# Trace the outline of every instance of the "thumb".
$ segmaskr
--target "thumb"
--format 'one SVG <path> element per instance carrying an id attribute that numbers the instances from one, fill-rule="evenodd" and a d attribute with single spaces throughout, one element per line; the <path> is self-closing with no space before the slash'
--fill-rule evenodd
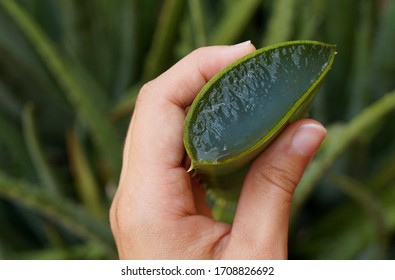
<path id="1" fill-rule="evenodd" d="M 288 228 L 291 202 L 294 190 L 307 166 L 320 145 L 326 134 L 325 128 L 316 121 L 304 119 L 291 124 L 286 129 L 274 143 L 260 156 L 253 163 L 245 181 L 237 209 L 229 242 L 229 249 L 238 247 L 238 257 L 253 258 L 281 259 L 287 258 Z M 244 244 L 243 250 L 246 254 L 240 253 L 240 243 Z M 252 257 L 251 252 L 255 252 Z"/>

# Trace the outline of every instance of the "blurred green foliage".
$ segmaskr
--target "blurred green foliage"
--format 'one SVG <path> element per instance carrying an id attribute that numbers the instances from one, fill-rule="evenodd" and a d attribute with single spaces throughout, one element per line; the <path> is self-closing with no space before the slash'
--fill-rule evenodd
<path id="1" fill-rule="evenodd" d="M 192 50 L 205 45 L 232 44 L 250 39 L 258 47 L 273 43 L 296 39 L 311 39 L 337 44 L 338 53 L 335 64 L 314 104 L 311 115 L 325 124 L 329 130 L 327 138 L 299 185 L 295 195 L 290 233 L 290 259 L 395 259 L 395 91 L 395 1 L 387 0 L 224 0 L 218 1 L 200 0 L 0 0 L 0 259 L 111 259 L 117 257 L 108 222 L 107 214 L 120 172 L 122 144 L 137 93 L 142 84 L 158 75 Z"/>

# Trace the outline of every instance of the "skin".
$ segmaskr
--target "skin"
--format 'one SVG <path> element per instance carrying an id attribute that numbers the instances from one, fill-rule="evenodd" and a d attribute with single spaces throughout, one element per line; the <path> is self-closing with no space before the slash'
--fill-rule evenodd
<path id="1" fill-rule="evenodd" d="M 233 46 L 217 46 L 200 48 L 188 55 L 160 76 L 144 85 L 140 91 L 125 142 L 122 171 L 119 186 L 113 201 L 110 212 L 111 227 L 121 259 L 287 259 L 288 228 L 291 204 L 293 193 L 306 167 L 319 147 L 326 134 L 325 128 L 315 120 L 303 119 L 290 124 L 271 146 L 254 161 L 245 180 L 233 225 L 229 225 L 213 220 L 204 198 L 204 190 L 195 177 L 191 178 L 185 163 L 185 152 L 183 144 L 183 127 L 186 111 L 199 91 L 209 79 L 233 61 L 256 50 L 250 42 Z"/>

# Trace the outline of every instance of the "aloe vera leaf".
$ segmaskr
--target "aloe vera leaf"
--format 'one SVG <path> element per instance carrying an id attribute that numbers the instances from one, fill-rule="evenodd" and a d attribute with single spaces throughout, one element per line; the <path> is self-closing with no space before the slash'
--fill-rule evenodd
<path id="1" fill-rule="evenodd" d="M 315 226 L 311 228 L 310 237 L 308 242 L 299 240 L 294 242 L 295 246 L 304 254 L 307 253 L 306 257 L 308 258 L 314 255 L 314 258 L 323 259 L 346 259 L 359 258 L 365 249 L 373 247 L 376 251 L 366 258 L 370 259 L 374 257 L 385 258 L 385 256 L 378 256 L 380 253 L 380 245 L 386 240 L 377 240 L 383 238 L 377 235 L 377 228 L 372 224 L 378 222 L 375 218 L 367 219 L 365 211 L 361 211 L 358 205 L 346 202 L 339 205 L 326 215 L 322 216 Z M 395 228 L 395 206 L 393 202 L 395 198 L 395 188 L 394 181 L 378 192 L 374 190 L 374 200 L 380 204 L 381 211 L 385 214 L 385 230 L 392 232 Z M 333 248 L 343 248 L 340 250 L 333 250 Z"/>
<path id="2" fill-rule="evenodd" d="M 3 0 L 0 3 L 15 21 L 35 47 L 48 67 L 60 84 L 64 89 L 67 96 L 82 120 L 86 121 L 96 144 L 106 158 L 114 174 L 118 173 L 120 169 L 121 155 L 121 145 L 114 128 L 110 124 L 104 116 L 104 113 L 98 109 L 98 105 L 92 100 L 89 92 L 93 88 L 90 82 L 88 84 L 82 81 L 79 76 L 76 76 L 75 71 L 79 71 L 78 75 L 82 73 L 80 68 L 72 67 L 69 64 L 58 52 L 51 41 L 45 35 L 37 25 L 20 7 L 15 1 Z"/>
<path id="3" fill-rule="evenodd" d="M 0 145 L 4 145 L 4 146 L 10 154 L 15 164 L 6 163 L 5 159 L 0 165 L 4 170 L 8 170 L 7 166 L 12 168 L 14 174 L 19 176 L 23 174 L 26 177 L 30 178 L 34 177 L 32 170 L 32 164 L 29 157 L 28 153 L 24 144 L 22 133 L 20 132 L 19 128 L 15 123 L 10 120 L 0 111 L 0 127 L 1 131 L 0 138 Z M 0 157 L 2 156 L 1 149 L 0 151 Z"/>
<path id="4" fill-rule="evenodd" d="M 39 86 L 39 91 L 49 96 L 51 100 L 56 102 L 56 105 L 62 105 L 63 109 L 67 109 L 64 100 L 60 97 L 59 93 L 54 84 L 48 77 L 47 73 L 32 49 L 19 31 L 10 19 L 4 13 L 4 11 L 0 11 L 0 24 L 1 28 L 0 37 L 0 43 L 1 61 L 6 64 L 5 66 L 8 72 L 18 71 L 21 80 L 28 78 L 29 80 L 29 86 L 25 85 L 24 86 L 36 91 L 38 90 L 31 86 L 35 85 Z M 4 99 L 0 100 L 0 106 L 7 109 L 7 105 L 13 105 L 19 108 L 22 107 L 15 101 L 19 100 L 14 95 L 7 98 L 8 103 L 5 103 Z M 9 104 L 9 102 L 17 103 L 15 104 Z M 4 85 L 0 85 L 1 88 L 6 86 Z M 9 71 L 11 67 L 13 70 Z"/>
<path id="5" fill-rule="evenodd" d="M 295 16 L 296 11 L 295 7 L 298 2 L 295 0 L 278 0 L 273 2 L 273 9 L 268 25 L 267 31 L 264 38 L 263 43 L 265 45 L 277 43 L 284 41 L 286 41 L 290 39 L 294 24 L 293 23 Z"/>
<path id="6" fill-rule="evenodd" d="M 95 77 L 96 82 L 101 84 L 103 88 L 111 90 L 113 95 L 117 97 L 124 91 L 130 79 L 134 74 L 132 69 L 135 64 L 133 60 L 137 40 L 133 40 L 136 30 L 136 26 L 135 1 L 96 1 L 62 0 L 60 3 L 63 15 L 62 20 L 64 32 L 64 41 L 71 43 L 66 45 L 68 53 L 88 69 L 91 75 Z M 97 16 L 101 20 L 94 20 Z"/>
<path id="7" fill-rule="evenodd" d="M 352 75 L 349 87 L 351 92 L 348 112 L 349 118 L 355 117 L 371 100 L 371 66 L 370 68 L 372 55 L 371 46 L 371 39 L 373 32 L 373 21 L 374 19 L 372 11 L 373 5 L 374 3 L 370 1 L 363 1 L 360 5 L 360 21 L 357 29 L 355 32 L 355 40 L 358 48 L 355 48 L 352 71 L 351 70 Z"/>
<path id="8" fill-rule="evenodd" d="M 190 16 L 191 27 L 194 41 L 194 47 L 196 48 L 204 46 L 207 44 L 207 35 L 205 25 L 204 15 L 202 2 L 201 1 L 189 0 L 188 5 Z"/>
<path id="9" fill-rule="evenodd" d="M 111 111 L 109 115 L 109 118 L 111 122 L 116 122 L 123 118 L 124 117 L 129 117 L 132 112 L 133 112 L 139 91 L 142 86 L 142 84 L 138 83 L 131 87 L 123 94 L 123 98 L 117 103 Z"/>
<path id="10" fill-rule="evenodd" d="M 334 181 L 336 185 L 342 192 L 346 194 L 360 206 L 367 214 L 370 218 L 374 228 L 375 232 L 375 238 L 379 247 L 378 258 L 384 258 L 386 254 L 386 250 L 389 244 L 391 234 L 391 230 L 389 224 L 387 220 L 387 215 L 385 211 L 384 207 L 380 200 L 376 197 L 368 190 L 367 186 L 352 178 L 345 176 L 341 176 L 337 175 L 332 177 L 332 181 Z"/>
<path id="11" fill-rule="evenodd" d="M 120 20 L 119 24 L 121 32 L 121 39 L 119 49 L 120 56 L 116 70 L 116 79 L 114 85 L 114 92 L 119 96 L 124 93 L 130 81 L 131 77 L 135 76 L 135 68 L 132 66 L 136 63 L 135 59 L 136 55 L 136 47 L 135 38 L 137 37 L 135 25 L 136 25 L 136 21 L 135 21 L 137 10 L 135 7 L 135 1 L 123 1 L 124 8 L 120 12 Z"/>
<path id="12" fill-rule="evenodd" d="M 91 167 L 88 160 L 87 156 L 80 139 L 75 129 L 67 133 L 67 140 L 69 153 L 73 172 L 77 182 L 76 190 L 79 195 L 81 200 L 91 214 L 103 220 L 106 216 L 105 210 L 101 202 L 100 194 L 100 190 Z"/>
<path id="13" fill-rule="evenodd" d="M 288 123 L 305 115 L 310 107 L 318 88 L 324 77 L 331 67 L 335 56 L 335 46 L 313 41 L 294 41 L 270 46 L 256 51 L 231 64 L 211 79 L 197 96 L 187 114 L 184 132 L 184 144 L 191 161 L 191 168 L 200 175 L 207 185 L 209 195 L 231 202 L 236 202 L 241 188 L 242 179 L 249 163 L 266 148 Z M 221 189 L 222 184 L 226 186 L 225 190 Z M 217 199 L 213 198 L 214 205 Z"/>
<path id="14" fill-rule="evenodd" d="M 378 19 L 378 27 L 375 32 L 374 47 L 372 53 L 373 58 L 371 66 L 372 68 L 372 78 L 376 97 L 380 96 L 385 92 L 392 90 L 395 86 L 393 75 L 395 68 L 395 59 L 393 55 L 393 51 L 395 46 L 395 1 L 387 1 L 382 3 L 381 10 L 382 8 L 382 14 Z"/>
<path id="15" fill-rule="evenodd" d="M 377 171 L 373 173 L 367 181 L 367 185 L 374 190 L 379 190 L 383 188 L 389 184 L 390 182 L 395 181 L 395 151 L 392 151 L 390 154 L 386 155 L 384 160 L 380 163 L 376 166 L 378 166 Z"/>
<path id="16" fill-rule="evenodd" d="M 296 216 L 302 206 L 313 190 L 315 185 L 319 180 L 332 165 L 335 161 L 350 145 L 370 128 L 376 125 L 395 109 L 395 91 L 393 91 L 388 93 L 379 100 L 368 107 L 348 123 L 346 124 L 338 124 L 329 128 L 327 136 L 322 148 L 317 156 L 315 157 L 303 176 L 295 192 L 293 200 L 293 216 Z"/>
<path id="17" fill-rule="evenodd" d="M 43 249 L 30 251 L 19 252 L 15 254 L 15 259 L 22 260 L 92 260 L 109 259 L 116 258 L 116 256 L 107 253 L 99 246 L 92 242 L 91 243 L 81 244 L 71 246 L 67 247 L 52 247 L 47 249 Z"/>
<path id="18" fill-rule="evenodd" d="M 143 82 L 150 80 L 156 76 L 162 71 L 169 52 L 174 42 L 175 37 L 178 33 L 178 24 L 181 19 L 184 6 L 187 2 L 183 0 L 168 0 L 164 2 L 152 43 L 144 67 L 142 78 Z"/>
<path id="19" fill-rule="evenodd" d="M 214 45 L 223 44 L 233 44 L 238 39 L 256 11 L 258 7 L 263 3 L 259 0 L 246 0 L 244 1 L 229 1 L 224 3 L 229 4 L 229 5 L 225 11 L 224 16 L 222 16 L 220 22 L 216 26 L 213 32 L 209 36 L 209 43 Z"/>
<path id="20" fill-rule="evenodd" d="M 60 185 L 56 177 L 54 172 L 47 159 L 43 150 L 35 125 L 33 114 L 33 109 L 34 109 L 32 104 L 28 104 L 25 108 L 23 112 L 23 128 L 24 136 L 27 148 L 33 164 L 39 177 L 42 184 L 48 192 L 58 193 L 61 189 Z"/>
<path id="21" fill-rule="evenodd" d="M 296 11 L 295 24 L 297 28 L 295 31 L 296 37 L 309 39 L 314 38 L 317 33 L 322 20 L 325 8 L 325 0 L 299 0 L 297 4 Z"/>
<path id="22" fill-rule="evenodd" d="M 325 96 L 322 94 L 323 99 L 320 108 L 321 118 L 326 124 L 335 120 L 343 119 L 348 106 L 349 96 L 349 91 L 343 86 L 347 80 L 352 66 L 352 60 L 355 50 L 354 36 L 358 21 L 358 13 L 354 12 L 352 13 L 348 12 L 351 10 L 355 11 L 361 1 L 357 0 L 351 0 L 347 1 L 323 1 L 325 6 L 324 9 L 323 19 L 325 20 L 324 27 L 326 41 L 335 42 L 339 49 L 341 49 L 342 58 L 337 61 L 335 67 L 328 78 L 325 87 Z"/>
<path id="23" fill-rule="evenodd" d="M 113 239 L 108 225 L 90 215 L 82 208 L 65 198 L 55 194 L 41 191 L 39 187 L 21 179 L 17 179 L 0 172 L 0 197 L 19 203 L 42 214 L 57 223 L 63 226 L 71 232 L 98 245 L 105 251 L 112 255 L 114 254 Z"/>

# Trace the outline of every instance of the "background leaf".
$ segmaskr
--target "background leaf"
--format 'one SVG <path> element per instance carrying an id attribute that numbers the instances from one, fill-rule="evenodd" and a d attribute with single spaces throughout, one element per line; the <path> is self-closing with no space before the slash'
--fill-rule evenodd
<path id="1" fill-rule="evenodd" d="M 289 258 L 328 259 L 395 259 L 395 166 L 394 100 L 395 80 L 395 1 L 385 0 L 250 0 L 246 1 L 226 0 L 168 0 L 164 1 L 146 0 L 57 0 L 0 0 L 0 225 L 0 259 L 44 259 L 109 259 L 117 257 L 107 219 L 109 207 L 118 182 L 122 145 L 139 90 L 144 83 L 154 78 L 197 47 L 216 44 L 234 44 L 250 39 L 259 48 L 276 41 L 310 39 L 338 45 L 336 61 L 313 105 L 310 115 L 328 127 L 328 137 L 300 183 L 295 194 L 289 249 Z"/>

